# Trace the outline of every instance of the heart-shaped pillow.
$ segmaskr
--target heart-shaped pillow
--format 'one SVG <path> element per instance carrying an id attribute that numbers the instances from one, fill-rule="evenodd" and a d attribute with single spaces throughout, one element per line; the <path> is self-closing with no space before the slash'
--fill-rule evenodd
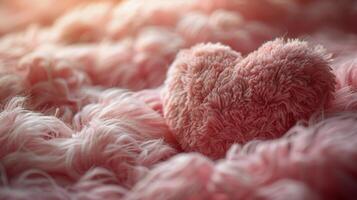
<path id="1" fill-rule="evenodd" d="M 314 113 L 324 108 L 334 92 L 335 80 L 328 63 L 329 57 L 321 47 L 311 47 L 305 42 L 294 40 L 286 42 L 282 39 L 277 39 L 263 45 L 257 50 L 251 53 L 244 58 L 238 53 L 228 47 L 218 44 L 201 44 L 180 52 L 169 70 L 163 93 L 163 106 L 164 116 L 171 130 L 182 147 L 186 151 L 197 151 L 214 158 L 218 158 L 224 155 L 227 149 L 234 143 L 243 144 L 254 139 L 273 139 L 282 135 L 299 120 L 307 119 Z"/>

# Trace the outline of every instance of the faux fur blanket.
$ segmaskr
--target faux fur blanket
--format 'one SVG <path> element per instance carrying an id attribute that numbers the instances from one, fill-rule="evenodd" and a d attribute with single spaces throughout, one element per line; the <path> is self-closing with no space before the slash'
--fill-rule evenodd
<path id="1" fill-rule="evenodd" d="M 62 199 L 186 200 L 289 199 L 357 199 L 357 1 L 351 0 L 97 0 L 1 0 L 0 8 L 0 199 Z"/>

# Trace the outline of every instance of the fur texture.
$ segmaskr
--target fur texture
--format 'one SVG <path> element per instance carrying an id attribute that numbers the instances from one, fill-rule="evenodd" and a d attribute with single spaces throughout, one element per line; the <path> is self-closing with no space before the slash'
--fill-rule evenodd
<path id="1" fill-rule="evenodd" d="M 215 163 L 200 154 L 191 153 L 178 155 L 153 169 L 144 179 L 135 186 L 127 199 L 234 199 L 284 199 L 288 198 L 305 199 L 351 199 L 356 196 L 357 185 L 356 180 L 357 171 L 356 148 L 357 137 L 356 126 L 357 115 L 353 113 L 332 117 L 317 123 L 312 123 L 308 126 L 296 125 L 282 138 L 271 141 L 254 141 L 243 145 L 235 145 L 231 147 L 225 158 Z"/>
<path id="2" fill-rule="evenodd" d="M 0 0 L 0 199 L 124 199 L 194 200 L 205 199 L 220 200 L 243 199 L 357 199 L 356 125 L 357 97 L 356 64 L 357 46 L 356 1 L 352 0 L 139 0 Z M 289 40 L 274 38 L 297 38 Z"/>
<path id="3" fill-rule="evenodd" d="M 328 58 L 319 47 L 313 48 L 302 42 L 292 41 L 286 43 L 279 39 L 265 44 L 256 51 L 243 58 L 237 53 L 227 47 L 209 44 L 196 46 L 190 50 L 180 53 L 169 70 L 163 96 L 164 116 L 171 129 L 185 151 L 197 151 L 214 158 L 220 158 L 233 143 L 239 143 L 243 144 L 254 139 L 273 139 L 282 135 L 299 120 L 307 119 L 314 113 L 324 108 L 331 98 L 334 91 L 334 77 L 328 64 Z"/>

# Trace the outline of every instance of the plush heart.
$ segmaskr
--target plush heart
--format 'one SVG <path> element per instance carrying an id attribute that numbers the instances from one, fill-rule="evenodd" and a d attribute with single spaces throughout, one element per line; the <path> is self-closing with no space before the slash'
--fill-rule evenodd
<path id="1" fill-rule="evenodd" d="M 238 53 L 228 47 L 218 44 L 200 44 L 188 50 L 181 51 L 169 70 L 163 93 L 163 104 L 164 116 L 168 124 L 184 151 L 197 151 L 214 158 L 218 158 L 224 155 L 227 149 L 234 143 L 243 144 L 254 139 L 273 139 L 282 135 L 299 120 L 307 119 L 313 114 L 322 110 L 332 96 L 335 84 L 335 78 L 329 66 L 329 57 L 321 47 L 310 47 L 307 43 L 296 40 L 286 41 L 282 39 L 277 39 L 263 45 L 257 50 L 251 53 L 244 58 Z"/>

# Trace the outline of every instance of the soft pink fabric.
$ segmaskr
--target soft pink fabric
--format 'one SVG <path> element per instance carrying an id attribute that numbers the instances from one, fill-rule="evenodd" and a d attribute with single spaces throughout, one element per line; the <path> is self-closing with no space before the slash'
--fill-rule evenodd
<path id="1" fill-rule="evenodd" d="M 357 199 L 357 129 L 356 125 L 357 99 L 357 2 L 352 0 L 106 0 L 40 0 L 0 0 L 0 199 L 57 199 L 192 200 L 279 199 Z"/>
<path id="2" fill-rule="evenodd" d="M 88 1 L 86 0 L 63 0 L 59 1 L 55 0 L 33 0 L 29 1 L 19 0 L 2 0 L 0 6 L 0 18 L 2 19 L 0 22 L 0 35 L 6 34 L 11 32 L 25 29 L 27 26 L 36 24 L 41 25 L 49 25 L 61 15 L 73 8 L 77 6 L 80 7 Z M 115 2 L 120 0 L 90 0 L 93 1 L 102 1 L 106 3 Z"/>
<path id="3" fill-rule="evenodd" d="M 313 48 L 302 42 L 296 41 L 284 42 L 281 38 L 263 45 L 257 50 L 242 58 L 240 54 L 226 47 L 210 44 L 196 46 L 179 54 L 169 70 L 163 94 L 164 116 L 171 129 L 185 151 L 197 151 L 214 158 L 220 158 L 233 143 L 245 143 L 253 139 L 273 139 L 282 135 L 299 120 L 307 119 L 315 112 L 321 111 L 330 100 L 334 91 L 335 79 L 328 64 L 328 57 L 320 47 Z"/>
<path id="4" fill-rule="evenodd" d="M 353 114 L 345 114 L 329 118 L 317 123 L 312 123 L 308 126 L 298 125 L 294 127 L 282 138 L 271 141 L 253 141 L 243 146 L 239 145 L 232 146 L 228 152 L 226 158 L 215 163 L 200 154 L 192 153 L 178 155 L 154 168 L 149 174 L 134 187 L 132 192 L 128 194 L 128 199 L 163 199 L 167 200 L 172 199 L 285 199 L 351 199 L 357 195 L 357 186 L 356 182 L 357 174 L 357 151 L 356 147 L 357 143 L 356 125 L 357 115 Z"/>

